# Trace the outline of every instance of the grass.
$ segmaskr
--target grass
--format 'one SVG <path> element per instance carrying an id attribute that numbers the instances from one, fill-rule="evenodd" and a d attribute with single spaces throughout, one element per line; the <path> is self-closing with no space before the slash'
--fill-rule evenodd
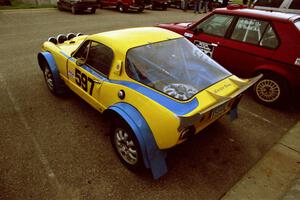
<path id="1" fill-rule="evenodd" d="M 232 0 L 233 5 L 234 4 L 238 4 L 242 5 L 243 3 L 243 1 L 241 0 Z"/>
<path id="2" fill-rule="evenodd" d="M 11 0 L 11 4 L 13 5 L 9 6 L 0 6 L 0 10 L 15 9 L 25 9 L 42 8 L 53 8 L 56 6 L 49 4 L 43 4 L 39 5 L 30 3 L 27 3 L 21 2 L 17 0 Z"/>

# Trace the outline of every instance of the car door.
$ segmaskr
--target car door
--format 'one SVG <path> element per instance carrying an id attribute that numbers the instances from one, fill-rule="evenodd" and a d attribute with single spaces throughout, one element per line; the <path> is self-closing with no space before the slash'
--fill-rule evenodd
<path id="1" fill-rule="evenodd" d="M 117 0 L 101 0 L 101 4 L 102 2 L 104 6 L 116 6 L 117 4 Z"/>
<path id="2" fill-rule="evenodd" d="M 246 17 L 239 17 L 233 27 L 231 32 L 228 37 L 224 40 L 223 45 L 224 50 L 222 53 L 222 57 L 227 59 L 222 60 L 222 65 L 232 72 L 242 77 L 250 77 L 256 67 L 265 64 L 267 64 L 279 45 L 279 40 L 277 35 L 272 25 L 267 21 Z"/>
<path id="3" fill-rule="evenodd" d="M 223 45 L 227 31 L 234 19 L 234 16 L 230 15 L 218 14 L 214 14 L 189 29 L 193 32 L 183 34 L 190 39 L 195 45 L 208 55 L 214 59 L 221 64 L 223 63 L 224 59 L 228 59 L 223 56 L 224 52 L 224 47 Z"/>
<path id="4" fill-rule="evenodd" d="M 67 64 L 68 68 L 68 77 L 71 89 L 91 105 L 98 110 L 102 111 L 105 108 L 101 102 L 100 93 L 103 82 L 108 81 L 108 77 L 111 65 L 113 58 L 113 51 L 108 47 L 100 43 L 93 41 L 85 41 L 74 55 L 74 56 L 69 59 Z"/>

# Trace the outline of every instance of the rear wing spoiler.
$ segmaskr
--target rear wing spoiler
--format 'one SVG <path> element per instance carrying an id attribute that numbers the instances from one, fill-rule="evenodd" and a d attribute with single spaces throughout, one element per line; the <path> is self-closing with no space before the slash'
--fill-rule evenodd
<path id="1" fill-rule="evenodd" d="M 218 101 L 218 103 L 211 106 L 192 116 L 187 117 L 183 116 L 178 116 L 178 117 L 180 120 L 180 124 L 178 130 L 178 131 L 182 131 L 185 127 L 192 125 L 196 122 L 201 120 L 201 119 L 205 113 L 209 112 L 215 108 L 239 96 L 248 89 L 255 84 L 258 80 L 262 78 L 263 75 L 261 74 L 251 79 L 250 78 L 248 82 L 242 82 L 235 79 L 229 78 L 229 79 L 237 85 L 239 86 L 239 89 L 231 94 L 231 95 L 224 97 L 225 96 L 221 96 L 209 91 L 207 91 L 210 95 Z"/>

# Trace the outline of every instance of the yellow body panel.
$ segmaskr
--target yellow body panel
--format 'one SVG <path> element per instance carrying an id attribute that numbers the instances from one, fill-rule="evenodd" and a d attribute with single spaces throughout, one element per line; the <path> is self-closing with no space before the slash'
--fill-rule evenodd
<path id="1" fill-rule="evenodd" d="M 134 87 L 142 87 L 148 90 L 154 91 L 155 90 L 145 85 L 143 85 L 132 79 L 126 74 L 125 65 L 126 53 L 131 48 L 143 45 L 182 37 L 175 33 L 159 28 L 136 28 L 134 29 L 127 29 L 96 34 L 88 36 L 82 36 L 76 37 L 69 41 L 67 41 L 62 44 L 55 45 L 49 42 L 43 44 L 43 51 L 49 51 L 53 56 L 61 76 L 67 86 L 100 112 L 104 112 L 108 108 L 120 102 L 125 102 L 136 108 L 142 115 L 148 124 L 152 132 L 157 144 L 160 149 L 170 148 L 184 141 L 179 139 L 181 134 L 180 129 L 182 122 L 182 118 L 186 119 L 187 123 L 194 123 L 197 132 L 201 130 L 227 112 L 231 109 L 233 100 L 236 96 L 230 96 L 247 84 L 250 80 L 242 80 L 234 76 L 232 76 L 200 92 L 188 101 L 184 102 L 176 100 L 158 91 L 155 91 L 164 98 L 168 98 L 177 103 L 184 104 L 198 102 L 198 106 L 181 116 L 176 115 L 172 110 L 167 108 L 154 100 L 151 96 L 148 96 L 139 91 L 120 82 L 120 81 L 134 83 Z M 92 73 L 83 70 L 80 66 L 76 65 L 76 59 L 72 55 L 84 40 L 91 40 L 99 42 L 111 48 L 114 54 L 114 58 L 108 79 L 100 79 Z M 75 74 L 76 68 L 82 73 L 86 74 L 88 78 L 99 81 L 99 83 L 95 83 L 93 93 L 89 95 L 91 85 L 87 85 L 86 92 L 82 88 L 75 84 L 76 80 Z M 222 113 L 214 118 L 210 119 L 211 108 L 228 98 L 227 108 Z M 117 96 L 120 89 L 125 91 L 126 97 L 122 100 Z M 202 116 L 201 121 L 195 121 L 193 117 L 197 115 Z M 117 70 L 121 67 L 121 71 Z"/>

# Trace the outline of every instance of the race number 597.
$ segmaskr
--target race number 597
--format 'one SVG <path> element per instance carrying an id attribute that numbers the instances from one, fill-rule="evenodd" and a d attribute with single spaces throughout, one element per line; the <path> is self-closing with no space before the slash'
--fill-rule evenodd
<path id="1" fill-rule="evenodd" d="M 76 68 L 75 71 L 75 80 L 77 85 L 81 87 L 84 91 L 88 92 L 88 83 L 90 83 L 90 88 L 89 93 L 91 96 L 93 91 L 94 85 L 94 80 L 90 78 L 85 74 L 81 72 L 81 71 Z"/>

